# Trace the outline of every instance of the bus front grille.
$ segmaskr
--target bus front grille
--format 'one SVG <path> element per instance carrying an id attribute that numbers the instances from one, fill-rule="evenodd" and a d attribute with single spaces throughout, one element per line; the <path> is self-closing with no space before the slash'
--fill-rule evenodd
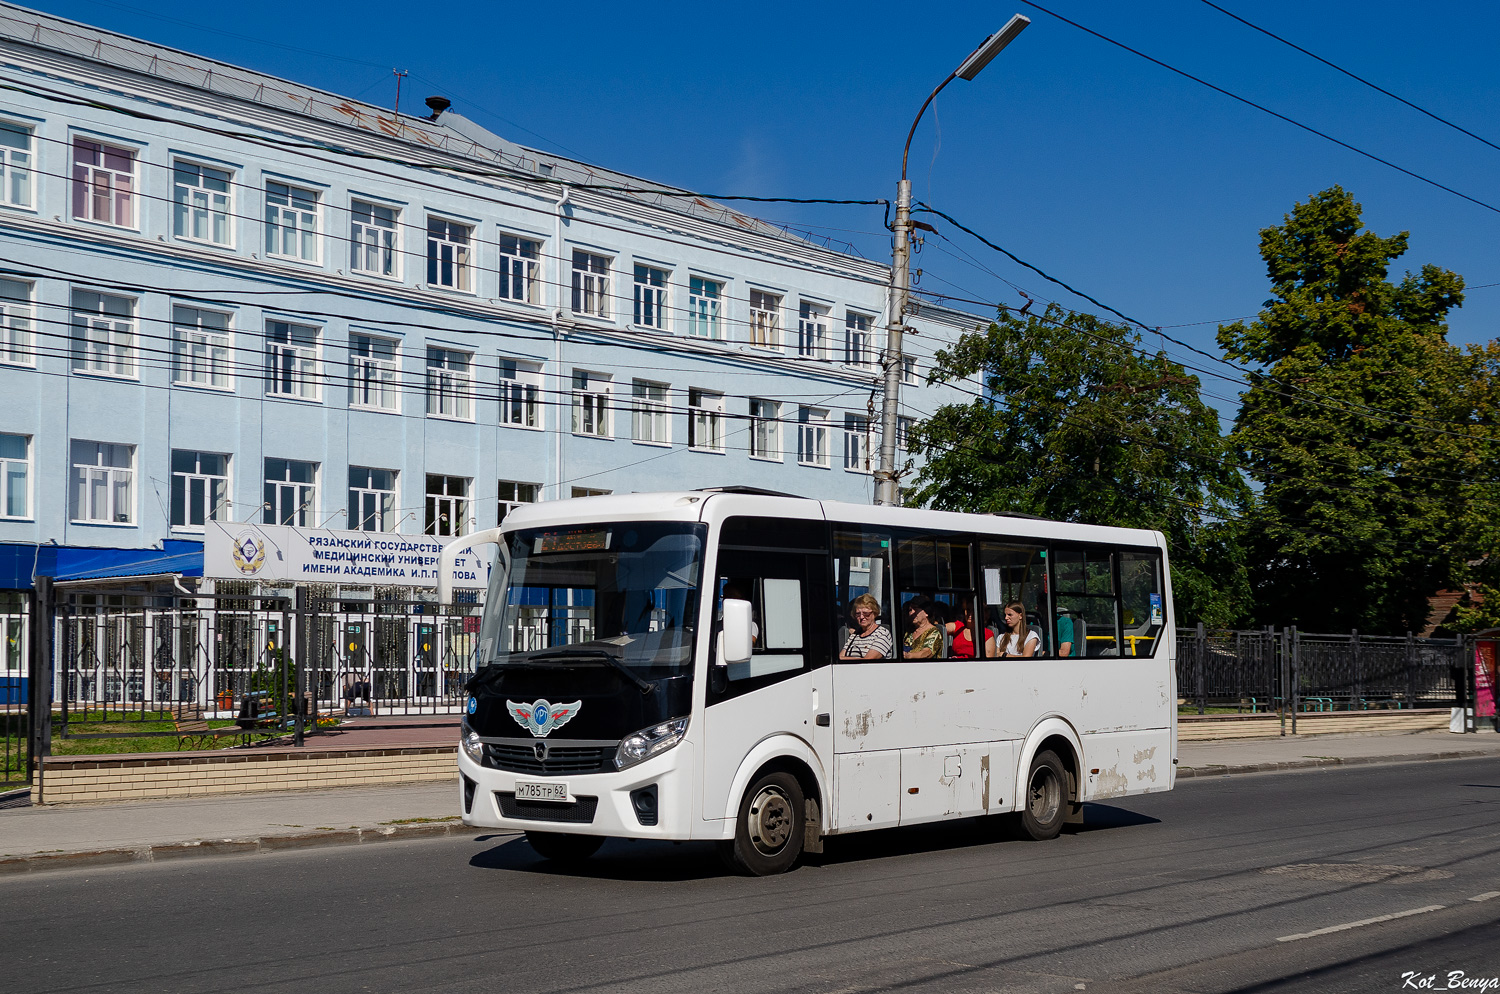
<path id="1" fill-rule="evenodd" d="M 573 803 L 559 803 L 517 799 L 513 792 L 495 792 L 502 815 L 509 818 L 548 822 L 588 824 L 593 822 L 598 802 L 598 797 L 576 795 Z"/>
<path id="2" fill-rule="evenodd" d="M 613 770 L 614 747 L 583 747 L 549 746 L 544 760 L 538 760 L 533 744 L 486 744 L 484 755 L 484 765 L 496 769 L 512 772 L 546 776 L 603 772 Z"/>

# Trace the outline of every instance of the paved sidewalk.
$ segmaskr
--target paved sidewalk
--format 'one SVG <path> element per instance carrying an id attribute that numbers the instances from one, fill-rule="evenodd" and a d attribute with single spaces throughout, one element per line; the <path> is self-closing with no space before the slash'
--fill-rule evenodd
<path id="1" fill-rule="evenodd" d="M 453 783 L 367 788 L 356 787 L 140 803 L 0 808 L 0 877 L 21 872 L 339 844 L 363 844 L 394 839 L 474 834 L 457 819 L 457 779 Z M 1199 777 L 1388 762 L 1407 762 L 1500 755 L 1500 736 L 1492 732 L 1469 735 L 1428 732 L 1179 743 L 1179 778 L 1186 781 Z"/>

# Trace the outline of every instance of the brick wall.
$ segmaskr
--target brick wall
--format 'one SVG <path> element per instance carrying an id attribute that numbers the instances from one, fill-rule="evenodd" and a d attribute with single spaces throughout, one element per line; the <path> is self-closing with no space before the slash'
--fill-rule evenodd
<path id="1" fill-rule="evenodd" d="M 1347 712 L 1305 712 L 1297 714 L 1296 729 L 1298 735 L 1404 732 L 1448 730 L 1449 709 L 1423 710 L 1378 710 Z M 1254 715 L 1178 715 L 1178 741 L 1199 741 L 1223 739 L 1280 737 L 1282 727 L 1281 716 L 1273 712 Z M 1287 715 L 1286 730 L 1290 735 L 1292 721 Z"/>

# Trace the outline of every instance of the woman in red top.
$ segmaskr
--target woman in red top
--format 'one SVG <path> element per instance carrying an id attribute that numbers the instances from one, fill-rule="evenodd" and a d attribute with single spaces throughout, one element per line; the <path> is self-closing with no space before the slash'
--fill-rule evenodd
<path id="1" fill-rule="evenodd" d="M 960 608 L 961 619 L 947 623 L 947 630 L 952 634 L 951 645 L 951 658 L 968 659 L 975 659 L 975 648 L 971 633 L 974 628 L 972 602 L 964 599 Z M 994 631 L 986 627 L 984 638 L 985 658 L 995 658 L 997 654 Z"/>

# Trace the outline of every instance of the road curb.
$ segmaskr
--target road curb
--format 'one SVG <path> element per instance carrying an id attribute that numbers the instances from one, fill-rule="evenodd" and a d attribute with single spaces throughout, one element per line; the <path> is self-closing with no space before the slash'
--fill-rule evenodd
<path id="1" fill-rule="evenodd" d="M 1493 757 L 1500 754 L 1484 750 L 1454 750 L 1431 753 L 1360 757 L 1334 757 L 1240 765 L 1208 765 L 1197 767 L 1179 767 L 1176 775 L 1177 779 L 1188 779 L 1260 773 L 1268 773 L 1323 768 L 1379 764 L 1385 764 Z"/>
<path id="2" fill-rule="evenodd" d="M 79 852 L 40 853 L 27 856 L 0 858 L 0 877 L 36 872 L 175 860 L 185 858 L 279 852 L 296 849 L 469 835 L 477 832 L 490 835 L 519 834 L 479 829 L 454 821 L 438 823 L 402 824 L 244 838 L 216 839 Z"/>

